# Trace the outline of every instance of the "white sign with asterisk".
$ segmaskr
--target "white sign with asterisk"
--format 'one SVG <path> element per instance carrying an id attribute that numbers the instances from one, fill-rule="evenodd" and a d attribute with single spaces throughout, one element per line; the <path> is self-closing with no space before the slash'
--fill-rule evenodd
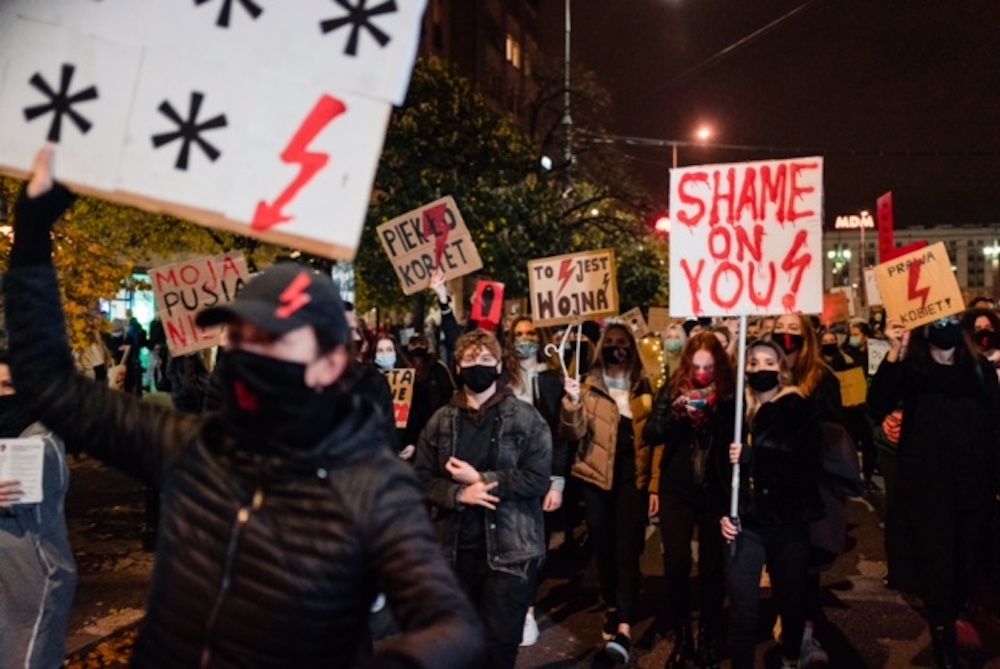
<path id="1" fill-rule="evenodd" d="M 21 176 L 30 168 L 35 151 L 46 141 L 57 144 L 58 176 L 71 186 L 105 198 L 178 215 L 191 220 L 337 258 L 353 258 L 358 244 L 391 107 L 405 98 L 426 0 L 26 0 L 0 0 L 0 141 L 0 171 Z"/>

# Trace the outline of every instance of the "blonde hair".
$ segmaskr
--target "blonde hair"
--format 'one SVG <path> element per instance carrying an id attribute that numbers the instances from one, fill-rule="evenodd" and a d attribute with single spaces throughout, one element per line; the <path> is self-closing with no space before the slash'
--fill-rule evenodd
<path id="1" fill-rule="evenodd" d="M 759 339 L 749 344 L 746 350 L 747 361 L 751 358 L 754 350 L 758 348 L 767 348 L 775 354 L 779 367 L 779 373 L 778 377 L 780 389 L 778 393 L 771 401 L 781 396 L 792 393 L 804 394 L 800 388 L 794 385 L 793 372 L 789 366 L 784 352 L 775 342 Z M 761 402 L 756 394 L 751 389 L 746 388 L 746 421 L 752 421 L 756 413 L 765 402 Z"/>

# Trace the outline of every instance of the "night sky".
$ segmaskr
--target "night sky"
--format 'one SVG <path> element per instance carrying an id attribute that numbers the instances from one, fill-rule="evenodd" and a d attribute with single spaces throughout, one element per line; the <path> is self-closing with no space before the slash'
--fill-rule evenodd
<path id="1" fill-rule="evenodd" d="M 713 143 L 765 148 L 741 151 L 695 146 L 679 148 L 680 165 L 767 159 L 816 154 L 825 156 L 825 219 L 830 226 L 836 216 L 874 208 L 877 196 L 893 190 L 897 226 L 1000 223 L 1000 1 L 987 0 L 573 0 L 573 62 L 593 71 L 614 102 L 608 130 L 621 135 L 692 141 L 699 125 L 713 128 Z M 655 205 L 667 208 L 671 149 L 629 148 L 635 175 L 653 192 Z M 542 0 L 543 40 L 562 54 L 563 0 Z M 717 53 L 801 6 L 801 11 L 725 56 L 705 65 Z"/>

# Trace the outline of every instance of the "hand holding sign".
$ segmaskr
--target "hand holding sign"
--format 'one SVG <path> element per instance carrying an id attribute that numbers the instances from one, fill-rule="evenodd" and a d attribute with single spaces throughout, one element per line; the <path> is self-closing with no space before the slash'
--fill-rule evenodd
<path id="1" fill-rule="evenodd" d="M 27 187 L 27 195 L 31 198 L 36 198 L 52 189 L 54 182 L 54 157 L 55 153 L 53 145 L 46 145 L 37 153 L 34 163 L 31 178 Z"/>

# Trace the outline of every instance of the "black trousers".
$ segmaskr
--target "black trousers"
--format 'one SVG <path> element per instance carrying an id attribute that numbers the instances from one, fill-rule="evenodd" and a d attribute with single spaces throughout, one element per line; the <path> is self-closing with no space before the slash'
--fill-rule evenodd
<path id="1" fill-rule="evenodd" d="M 613 490 L 607 491 L 585 482 L 582 491 L 589 536 L 588 543 L 593 546 L 596 555 L 601 596 L 607 606 L 616 608 L 618 623 L 633 624 L 641 577 L 640 562 L 643 548 L 646 508 L 643 503 L 645 495 L 636 490 L 634 478 L 629 478 L 614 486 Z"/>
<path id="2" fill-rule="evenodd" d="M 700 614 L 699 623 L 702 628 L 716 635 L 720 631 L 725 593 L 724 563 L 725 544 L 717 517 L 714 513 L 674 499 L 668 495 L 660 494 L 660 528 L 664 549 L 664 570 L 666 586 L 664 600 L 664 623 L 668 629 L 690 624 L 691 616 L 690 578 L 692 567 L 690 544 L 697 528 L 698 540 L 699 606 Z"/>
<path id="3" fill-rule="evenodd" d="M 791 660 L 799 657 L 804 626 L 810 547 L 810 535 L 808 522 L 757 528 L 744 527 L 737 540 L 736 555 L 729 558 L 729 578 L 731 605 L 730 628 L 731 661 L 733 669 L 754 669 L 756 634 L 759 609 L 759 586 L 763 565 L 767 565 L 772 585 L 772 593 L 782 620 L 782 655 Z"/>
<path id="4" fill-rule="evenodd" d="M 514 669 L 527 609 L 533 604 L 535 577 L 539 560 L 532 560 L 523 576 L 492 570 L 488 564 L 486 553 L 477 551 L 458 551 L 455 568 L 460 583 L 480 615 L 486 629 L 487 649 L 487 668 L 492 669 Z"/>

